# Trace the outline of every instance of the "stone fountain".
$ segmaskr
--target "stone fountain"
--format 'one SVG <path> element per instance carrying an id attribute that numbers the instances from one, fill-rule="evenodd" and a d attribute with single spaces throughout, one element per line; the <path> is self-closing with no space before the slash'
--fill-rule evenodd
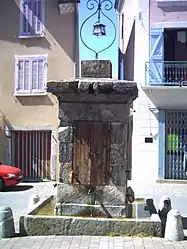
<path id="1" fill-rule="evenodd" d="M 137 99 L 138 91 L 137 86 L 135 82 L 127 81 L 123 81 L 111 79 L 111 63 L 108 61 L 95 60 L 82 62 L 82 78 L 73 80 L 49 81 L 47 90 L 57 97 L 59 104 L 59 175 L 59 182 L 57 185 L 57 195 L 54 215 L 40 215 L 38 212 L 42 210 L 48 204 L 52 197 L 40 202 L 26 215 L 20 216 L 20 235 L 89 235 L 104 236 L 112 234 L 138 236 L 136 235 L 156 236 L 160 236 L 161 232 L 161 225 L 160 220 L 152 219 L 150 217 L 142 219 L 132 218 L 131 205 L 134 199 L 134 195 L 132 189 L 128 186 L 131 170 L 132 108 L 133 100 Z"/>
<path id="2" fill-rule="evenodd" d="M 55 95 L 59 102 L 59 118 L 60 122 L 59 131 L 59 160 L 60 166 L 59 179 L 59 183 L 57 187 L 57 204 L 55 208 L 55 213 L 63 215 L 88 216 L 99 217 L 126 217 L 130 216 L 128 210 L 126 190 L 128 177 L 131 170 L 131 147 L 132 117 L 130 114 L 130 109 L 133 101 L 138 97 L 138 90 L 136 82 L 115 80 L 107 78 L 83 78 L 75 80 L 54 81 L 48 82 L 48 91 Z"/>

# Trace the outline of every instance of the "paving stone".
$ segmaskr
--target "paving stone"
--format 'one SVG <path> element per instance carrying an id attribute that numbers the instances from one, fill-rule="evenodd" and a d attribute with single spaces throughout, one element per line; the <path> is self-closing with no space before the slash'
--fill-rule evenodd
<path id="1" fill-rule="evenodd" d="M 38 237 L 27 237 L 7 239 L 0 240 L 0 248 L 3 249 L 187 249 L 187 241 L 176 242 L 172 243 L 161 238 L 142 238 L 120 237 L 92 237 L 90 236 L 86 237 L 82 236 L 78 237 L 78 236 L 72 237 L 74 236 L 65 237 L 67 236 L 46 236 L 42 237 L 36 236 Z"/>

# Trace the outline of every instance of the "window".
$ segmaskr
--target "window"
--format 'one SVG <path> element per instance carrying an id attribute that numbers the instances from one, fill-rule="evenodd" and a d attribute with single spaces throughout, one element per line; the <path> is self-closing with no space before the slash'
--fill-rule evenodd
<path id="1" fill-rule="evenodd" d="M 20 0 L 20 37 L 34 37 L 39 36 L 39 37 L 43 36 L 44 32 L 44 0 Z"/>
<path id="2" fill-rule="evenodd" d="M 47 71 L 47 56 L 16 56 L 15 59 L 15 93 L 16 95 L 33 94 L 40 94 L 45 93 L 46 89 Z"/>

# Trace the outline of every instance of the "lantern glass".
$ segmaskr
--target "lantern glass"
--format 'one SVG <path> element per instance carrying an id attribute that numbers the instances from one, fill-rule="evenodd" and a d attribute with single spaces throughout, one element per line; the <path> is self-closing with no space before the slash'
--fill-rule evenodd
<path id="1" fill-rule="evenodd" d="M 101 23 L 97 23 L 93 25 L 93 35 L 98 36 L 106 36 L 106 34 L 105 25 Z"/>

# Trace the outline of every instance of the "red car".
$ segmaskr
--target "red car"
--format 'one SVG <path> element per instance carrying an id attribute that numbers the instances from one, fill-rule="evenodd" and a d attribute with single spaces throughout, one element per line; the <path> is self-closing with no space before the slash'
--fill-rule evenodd
<path id="1" fill-rule="evenodd" d="M 4 187 L 10 186 L 14 186 L 21 182 L 23 178 L 23 177 L 22 173 L 20 169 L 16 167 L 7 165 L 4 165 L 0 163 L 0 191 L 4 189 Z"/>

